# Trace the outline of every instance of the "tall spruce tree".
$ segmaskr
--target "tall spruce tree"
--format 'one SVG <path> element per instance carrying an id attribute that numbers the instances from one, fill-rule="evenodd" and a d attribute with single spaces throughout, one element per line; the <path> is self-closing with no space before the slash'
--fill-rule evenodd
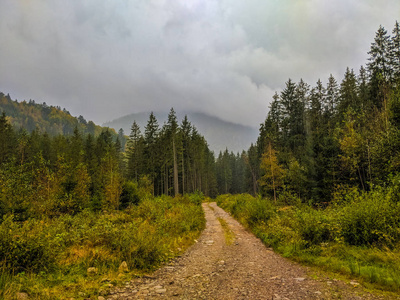
<path id="1" fill-rule="evenodd" d="M 176 114 L 173 108 L 172 107 L 168 116 L 168 120 L 166 126 L 167 141 L 169 144 L 169 149 L 173 149 L 172 150 L 170 154 L 172 156 L 173 172 L 173 184 L 175 197 L 179 192 L 179 188 L 178 165 L 178 161 L 177 146 L 178 126 Z"/>
<path id="2" fill-rule="evenodd" d="M 157 142 L 159 135 L 159 131 L 160 131 L 159 127 L 158 122 L 153 112 L 151 112 L 148 122 L 145 128 L 144 143 L 145 147 L 144 148 L 144 152 L 146 164 L 145 169 L 146 167 L 146 172 L 150 177 L 152 183 L 153 189 L 153 196 L 155 191 L 155 184 L 157 164 L 157 153 L 158 151 L 157 146 Z"/>
<path id="3" fill-rule="evenodd" d="M 394 28 L 392 32 L 392 37 L 391 42 L 392 40 L 391 47 L 391 64 L 393 68 L 393 73 L 394 79 L 399 85 L 400 77 L 400 26 L 398 21 L 396 21 Z"/>
<path id="4" fill-rule="evenodd" d="M 325 117 L 326 120 L 332 119 L 336 114 L 337 112 L 337 108 L 339 100 L 339 88 L 336 80 L 332 74 L 330 74 L 327 85 L 324 98 L 323 105 Z"/>
<path id="5" fill-rule="evenodd" d="M 391 47 L 391 42 L 390 37 L 384 27 L 381 25 L 376 33 L 374 41 L 371 45 L 371 50 L 367 53 L 370 55 L 369 62 L 367 65 L 372 77 L 373 76 L 378 76 L 378 74 L 382 74 L 384 81 L 390 81 L 393 73 L 393 69 L 391 67 L 390 51 Z"/>
<path id="6" fill-rule="evenodd" d="M 338 110 L 341 116 L 346 113 L 348 109 L 352 109 L 355 112 L 360 112 L 361 108 L 357 92 L 358 89 L 357 84 L 357 80 L 353 70 L 347 68 L 345 73 L 344 78 L 340 86 L 340 92 Z"/>
<path id="7" fill-rule="evenodd" d="M 188 179 L 188 171 L 190 167 L 189 160 L 189 152 L 190 138 L 192 129 L 192 125 L 188 120 L 188 118 L 186 114 L 181 124 L 180 129 L 182 144 L 181 160 L 182 176 L 182 192 L 184 195 L 187 191 L 188 183 L 187 185 Z"/>
<path id="8" fill-rule="evenodd" d="M 127 148 L 126 153 L 127 151 L 128 165 L 127 172 L 128 178 L 133 179 L 137 184 L 139 181 L 139 179 L 143 172 L 143 154 L 144 142 L 143 137 L 141 133 L 139 125 L 134 121 L 131 127 L 131 131 L 129 136 L 129 140 L 127 142 Z"/>

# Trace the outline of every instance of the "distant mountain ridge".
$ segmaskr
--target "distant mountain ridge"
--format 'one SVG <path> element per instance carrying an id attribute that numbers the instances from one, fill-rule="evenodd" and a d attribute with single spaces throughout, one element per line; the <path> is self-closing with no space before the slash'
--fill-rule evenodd
<path id="1" fill-rule="evenodd" d="M 215 153 L 216 157 L 220 151 L 225 151 L 226 148 L 234 153 L 241 152 L 248 149 L 252 143 L 256 142 L 258 135 L 258 130 L 255 128 L 225 121 L 213 116 L 198 112 L 178 113 L 177 114 L 179 124 L 185 115 L 188 115 L 188 120 L 196 127 L 200 134 L 204 136 L 209 145 L 209 148 Z M 133 113 L 103 124 L 102 126 L 113 128 L 118 131 L 121 127 L 123 129 L 126 135 L 129 135 L 133 121 L 135 121 L 140 126 L 142 134 L 149 118 L 150 112 L 144 112 L 140 113 Z M 160 126 L 161 127 L 167 119 L 167 113 L 163 112 L 154 112 Z"/>

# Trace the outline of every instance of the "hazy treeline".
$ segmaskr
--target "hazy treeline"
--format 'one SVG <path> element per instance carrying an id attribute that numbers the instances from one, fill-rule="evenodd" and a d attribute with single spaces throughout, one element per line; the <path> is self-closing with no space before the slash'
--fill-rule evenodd
<path id="1" fill-rule="evenodd" d="M 207 195 L 216 196 L 217 190 L 215 171 L 215 161 L 213 152 L 209 150 L 208 145 L 205 139 L 189 121 L 186 115 L 180 125 L 178 123 L 175 111 L 171 109 L 166 123 L 160 127 L 156 118 L 152 112 L 143 133 L 135 121 L 132 125 L 131 130 L 126 146 L 126 174 L 127 178 L 135 182 L 139 182 L 144 178 L 150 179 L 153 189 L 153 194 L 158 195 L 162 194 L 171 195 L 190 193 L 200 191 Z"/>

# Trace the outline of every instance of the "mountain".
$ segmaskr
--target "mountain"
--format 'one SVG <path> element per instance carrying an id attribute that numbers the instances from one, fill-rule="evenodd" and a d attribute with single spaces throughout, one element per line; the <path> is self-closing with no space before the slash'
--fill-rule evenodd
<path id="1" fill-rule="evenodd" d="M 227 148 L 235 153 L 248 149 L 252 143 L 256 142 L 258 135 L 258 129 L 243 125 L 224 121 L 218 118 L 203 113 L 195 112 L 189 112 L 187 113 L 177 113 L 178 120 L 182 120 L 185 114 L 187 115 L 189 120 L 197 129 L 200 134 L 204 136 L 209 145 L 210 149 L 217 155 Z M 123 129 L 126 135 L 129 135 L 131 126 L 134 121 L 141 127 L 142 134 L 149 118 L 150 112 L 146 112 L 142 113 L 136 113 L 125 116 L 103 124 L 103 126 L 113 128 L 116 130 Z M 167 113 L 154 112 L 160 126 L 161 127 L 167 119 Z"/>
<path id="2" fill-rule="evenodd" d="M 91 121 L 86 121 L 82 116 L 74 117 L 65 109 L 61 109 L 61 107 L 49 106 L 45 103 L 41 104 L 37 103 L 33 100 L 19 102 L 16 100 L 12 100 L 9 94 L 6 95 L 0 92 L 0 114 L 5 113 L 11 124 L 16 128 L 22 128 L 30 132 L 36 129 L 42 132 L 46 132 L 51 135 L 56 135 L 60 134 L 69 135 L 73 133 L 75 128 L 78 128 L 81 133 L 90 133 L 96 136 L 102 132 L 103 128 L 100 126 L 95 124 Z M 116 138 L 117 134 L 114 130 L 110 130 L 111 134 Z"/>

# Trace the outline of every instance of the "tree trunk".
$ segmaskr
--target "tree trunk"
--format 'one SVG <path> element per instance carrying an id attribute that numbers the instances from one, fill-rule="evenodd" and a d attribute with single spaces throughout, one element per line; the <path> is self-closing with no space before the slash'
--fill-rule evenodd
<path id="1" fill-rule="evenodd" d="M 174 166 L 174 189 L 175 195 L 176 197 L 179 193 L 179 185 L 178 170 L 177 157 L 176 152 L 175 139 L 173 139 L 173 148 Z"/>
<path id="2" fill-rule="evenodd" d="M 276 193 L 275 182 L 273 169 L 272 160 L 272 149 L 271 142 L 269 142 L 269 146 L 270 160 L 271 170 L 272 180 L 274 195 L 274 203 L 276 204 L 277 200 L 276 202 Z"/>
<path id="3" fill-rule="evenodd" d="M 185 194 L 185 176 L 184 161 L 184 155 L 182 151 L 182 194 Z"/>

